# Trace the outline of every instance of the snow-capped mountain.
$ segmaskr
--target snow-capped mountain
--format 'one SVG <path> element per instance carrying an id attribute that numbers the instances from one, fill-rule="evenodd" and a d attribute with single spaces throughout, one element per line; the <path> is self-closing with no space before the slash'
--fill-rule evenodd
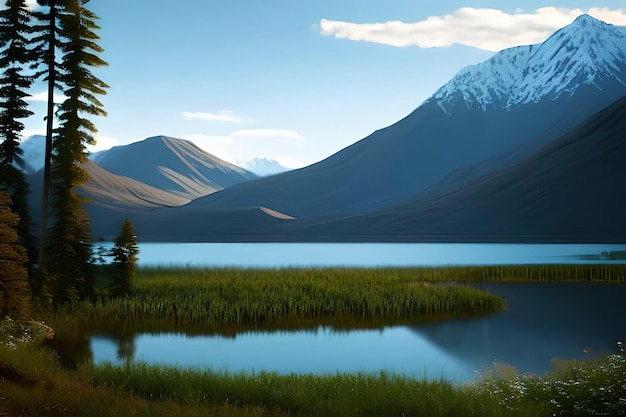
<path id="1" fill-rule="evenodd" d="M 428 101 L 436 101 L 444 111 L 449 112 L 452 105 L 462 102 L 469 108 L 477 106 L 483 110 L 491 108 L 508 108 L 518 104 L 537 103 L 544 99 L 556 99 L 563 95 L 570 96 L 582 85 L 593 85 L 600 89 L 599 83 L 612 80 L 626 87 L 626 28 L 605 23 L 588 15 L 581 15 L 570 25 L 558 31 L 541 44 L 515 47 L 503 50 L 485 62 L 464 68 L 449 82 L 438 90 Z"/>
<path id="2" fill-rule="evenodd" d="M 237 165 L 261 177 L 273 175 L 284 172 L 289 171 L 290 169 L 282 165 L 277 161 L 273 159 L 263 158 L 255 158 L 248 161 L 242 162 L 238 161 Z"/>
<path id="3" fill-rule="evenodd" d="M 444 183 L 450 189 L 459 187 L 471 180 L 495 171 L 545 146 L 565 134 L 577 125 L 626 95 L 626 29 L 606 24 L 584 14 L 568 26 L 556 32 L 542 44 L 506 49 L 481 64 L 464 69 L 409 115 L 389 126 L 377 131 L 326 159 L 308 167 L 255 181 L 243 183 L 217 193 L 195 200 L 191 204 L 208 208 L 266 207 L 300 218 L 351 216 L 382 209 L 409 199 Z"/>
<path id="4" fill-rule="evenodd" d="M 45 137 L 40 135 L 35 135 L 27 138 L 20 143 L 20 149 L 23 151 L 21 156 L 23 163 L 23 167 L 20 167 L 28 174 L 35 172 L 44 167 L 45 145 Z"/>

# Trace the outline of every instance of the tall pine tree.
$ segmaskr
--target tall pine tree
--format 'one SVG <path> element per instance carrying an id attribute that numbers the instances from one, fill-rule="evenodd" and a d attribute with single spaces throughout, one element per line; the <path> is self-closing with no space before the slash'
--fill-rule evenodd
<path id="1" fill-rule="evenodd" d="M 33 243 L 29 228 L 30 218 L 30 213 L 27 200 L 28 194 L 28 187 L 23 173 L 18 167 L 22 165 L 21 154 L 19 143 L 24 126 L 20 119 L 26 118 L 34 114 L 29 109 L 25 98 L 30 94 L 26 92 L 32 83 L 32 77 L 26 74 L 27 67 L 31 65 L 33 54 L 29 49 L 30 43 L 28 36 L 32 32 L 31 25 L 31 14 L 27 8 L 24 0 L 8 0 L 4 9 L 0 11 L 0 164 L 0 189 L 8 192 L 12 200 L 12 210 L 18 214 L 21 220 L 17 227 L 19 241 L 32 253 Z"/>
<path id="2" fill-rule="evenodd" d="M 89 219 L 81 205 L 84 201 L 74 190 L 89 178 L 82 165 L 87 159 L 86 144 L 95 143 L 93 136 L 97 131 L 94 124 L 83 116 L 106 116 L 102 103 L 95 96 L 106 93 L 108 86 L 91 72 L 90 68 L 103 66 L 107 63 L 97 56 L 103 50 L 95 43 L 99 38 L 95 31 L 100 28 L 95 22 L 97 17 L 84 6 L 89 0 L 47 0 L 50 11 L 54 9 L 60 25 L 58 48 L 61 52 L 60 71 L 55 71 L 56 83 L 61 86 L 66 99 L 60 104 L 56 113 L 59 123 L 52 138 L 51 191 L 51 207 L 54 222 L 47 239 L 47 269 L 50 293 L 55 304 L 86 297 L 90 293 L 91 285 L 88 267 L 92 252 Z"/>
<path id="3" fill-rule="evenodd" d="M 48 11 L 39 11 L 32 13 L 40 23 L 34 26 L 33 31 L 35 35 L 32 42 L 36 45 L 33 51 L 37 58 L 43 65 L 44 69 L 37 73 L 36 77 L 42 76 L 47 83 L 47 92 L 46 133 L 44 160 L 44 172 L 39 241 L 38 263 L 40 271 L 44 272 L 45 266 L 45 240 L 47 229 L 51 173 L 54 112 L 54 93 L 56 88 L 60 88 L 57 82 L 57 73 L 61 71 L 61 66 L 57 62 L 57 46 L 63 34 L 59 21 L 61 16 L 65 11 L 65 0 L 37 0 L 38 4 Z"/>

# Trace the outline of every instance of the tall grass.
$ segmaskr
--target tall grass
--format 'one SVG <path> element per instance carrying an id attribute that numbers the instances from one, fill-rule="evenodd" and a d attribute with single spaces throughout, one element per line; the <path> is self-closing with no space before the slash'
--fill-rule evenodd
<path id="1" fill-rule="evenodd" d="M 577 416 L 626 415 L 625 391 L 626 356 L 623 351 L 591 361 L 556 361 L 553 371 L 542 376 L 518 375 L 510 367 L 498 366 L 480 380 L 466 385 L 453 385 L 445 381 L 427 381 L 386 373 L 372 374 L 286 375 L 264 372 L 256 374 L 235 374 L 135 363 L 128 363 L 121 366 L 84 364 L 74 372 L 61 367 L 55 355 L 30 343 L 16 347 L 0 346 L 0 415 L 17 416 L 166 416 L 175 415 L 198 416 L 383 416 Z"/>
<path id="2" fill-rule="evenodd" d="M 97 329 L 106 330 L 105 326 L 125 327 L 129 330 L 227 331 L 233 328 L 304 327 L 331 324 L 338 326 L 351 326 L 385 322 L 421 320 L 434 317 L 455 317 L 486 314 L 504 309 L 504 301 L 498 297 L 466 286 L 439 285 L 421 277 L 419 273 L 405 270 L 349 269 L 300 269 L 264 270 L 172 268 L 141 268 L 139 272 L 136 289 L 129 297 L 71 304 L 58 311 L 51 322 L 57 331 L 68 329 Z"/>
<path id="3" fill-rule="evenodd" d="M 230 403 L 238 406 L 259 407 L 270 410 L 277 409 L 288 415 L 303 416 L 467 416 L 473 415 L 495 416 L 506 410 L 488 392 L 477 394 L 469 390 L 457 387 L 445 381 L 424 381 L 387 373 L 372 374 L 298 375 L 279 375 L 275 373 L 262 372 L 257 374 L 231 374 L 131 363 L 119 367 L 107 364 L 97 366 L 88 370 L 97 385 L 109 385 L 119 387 L 144 398 L 192 403 L 202 402 L 215 403 Z M 508 415 L 520 415 L 513 412 Z"/>

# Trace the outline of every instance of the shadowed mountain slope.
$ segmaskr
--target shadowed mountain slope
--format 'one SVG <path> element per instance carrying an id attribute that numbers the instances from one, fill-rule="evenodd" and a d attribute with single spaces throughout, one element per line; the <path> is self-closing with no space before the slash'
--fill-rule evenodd
<path id="1" fill-rule="evenodd" d="M 309 232 L 322 235 L 327 233 L 371 236 L 425 240 L 433 239 L 506 241 L 541 240 L 593 242 L 624 242 L 626 238 L 626 136 L 626 96 L 578 126 L 562 137 L 510 166 L 475 179 L 452 191 L 445 187 L 421 194 L 404 204 L 365 215 L 340 220 L 308 228 Z"/>

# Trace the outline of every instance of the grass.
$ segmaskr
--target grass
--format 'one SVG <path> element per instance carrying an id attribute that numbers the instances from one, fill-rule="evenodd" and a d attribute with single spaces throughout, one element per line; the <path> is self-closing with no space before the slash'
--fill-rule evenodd
<path id="1" fill-rule="evenodd" d="M 74 370 L 65 369 L 54 352 L 37 346 L 32 338 L 10 337 L 12 346 L 0 342 L 0 416 L 162 416 L 166 415 L 205 416 L 553 416 L 626 415 L 626 357 L 623 351 L 588 362 L 565 361 L 555 362 L 553 371 L 542 376 L 518 375 L 511 367 L 499 365 L 472 384 L 460 386 L 444 381 L 427 381 L 391 374 L 280 375 L 273 373 L 237 374 L 133 363 L 121 365 L 82 363 Z M 302 326 L 308 323 L 357 326 L 394 320 L 404 321 L 486 313 L 503 308 L 503 300 L 473 289 L 450 284 L 491 281 L 581 281 L 624 282 L 625 265 L 515 266 L 384 269 L 333 269 L 241 270 L 176 268 L 140 268 L 135 294 L 130 297 L 72 304 L 57 312 L 51 322 L 58 333 L 72 333 L 114 326 L 137 330 L 224 331 L 228 329 Z M 0 333 L 19 328 L 14 322 L 0 327 Z"/>
<path id="2" fill-rule="evenodd" d="M 242 374 L 217 373 L 183 368 L 130 363 L 121 366 L 84 364 L 74 371 L 62 368 L 53 352 L 30 343 L 13 348 L 0 344 L 0 415 L 19 416 L 172 416 L 392 416 L 569 416 L 626 415 L 626 356 L 623 351 L 591 361 L 562 361 L 554 363 L 554 370 L 542 376 L 518 375 L 511 367 L 499 365 L 475 382 L 465 385 L 453 385 L 445 381 L 425 381 L 392 374 L 279 375 L 274 373 Z"/>
<path id="3" fill-rule="evenodd" d="M 101 297 L 90 302 L 75 303 L 57 311 L 50 321 L 57 331 L 65 333 L 81 333 L 85 331 L 108 331 L 113 324 L 118 331 L 178 331 L 190 333 L 205 333 L 217 332 L 231 334 L 241 330 L 310 328 L 320 325 L 331 325 L 340 328 L 378 327 L 399 322 L 489 314 L 504 309 L 504 302 L 496 297 L 460 284 L 490 281 L 515 281 L 538 282 L 571 281 L 626 282 L 626 264 L 596 265 L 529 265 L 367 269 L 361 268 L 287 269 L 239 269 L 152 267 L 139 269 L 135 292 L 130 297 L 110 299 L 101 291 Z"/>
<path id="4" fill-rule="evenodd" d="M 482 315 L 500 311 L 505 307 L 504 301 L 498 297 L 466 286 L 443 285 L 442 281 L 430 280 L 418 271 L 370 269 L 295 269 L 267 270 L 180 268 L 140 268 L 135 290 L 131 296 L 114 299 L 99 299 L 94 302 L 73 303 L 56 312 L 50 323 L 59 332 L 106 331 L 112 324 L 127 331 L 140 330 L 144 331 L 227 332 L 246 329 L 291 328 L 316 327 L 320 324 L 351 328 L 430 319 Z"/>

